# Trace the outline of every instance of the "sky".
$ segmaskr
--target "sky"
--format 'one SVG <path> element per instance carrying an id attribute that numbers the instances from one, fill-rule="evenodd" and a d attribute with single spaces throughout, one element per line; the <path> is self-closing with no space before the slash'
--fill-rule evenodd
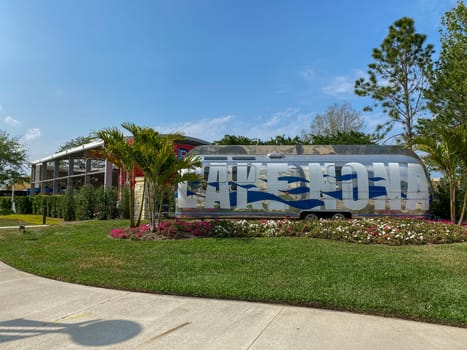
<path id="1" fill-rule="evenodd" d="M 354 80 L 364 76 L 371 59 L 372 48 L 379 47 L 387 34 L 389 26 L 403 16 L 414 18 L 417 32 L 427 35 L 427 43 L 434 44 L 439 53 L 439 31 L 442 15 L 457 4 L 454 0 L 342 0 L 338 1 L 288 0 L 0 0 L 0 129 L 19 139 L 26 147 L 29 161 L 37 160 L 55 153 L 59 147 L 72 139 L 107 127 L 119 127 L 124 121 L 150 127 L 162 132 L 178 132 L 208 141 L 220 140 L 226 134 L 239 135 L 266 140 L 277 135 L 296 136 L 309 129 L 314 117 L 336 103 L 348 102 L 359 112 L 372 101 L 356 96 L 353 91 Z M 370 132 L 386 118 L 380 111 L 362 114 L 365 119 L 365 131 Z"/>

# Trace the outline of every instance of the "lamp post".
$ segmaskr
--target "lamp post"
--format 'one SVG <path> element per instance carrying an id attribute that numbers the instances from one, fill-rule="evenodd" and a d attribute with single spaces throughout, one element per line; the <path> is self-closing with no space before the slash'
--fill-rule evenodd
<path id="1" fill-rule="evenodd" d="M 16 211 L 14 199 L 14 185 L 12 185 L 11 203 L 11 211 L 14 213 L 16 213 Z"/>

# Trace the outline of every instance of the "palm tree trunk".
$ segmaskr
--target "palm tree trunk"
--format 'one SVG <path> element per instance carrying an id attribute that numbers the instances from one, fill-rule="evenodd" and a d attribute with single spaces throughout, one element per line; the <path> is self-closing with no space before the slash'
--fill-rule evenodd
<path id="1" fill-rule="evenodd" d="M 458 225 L 462 225 L 464 220 L 466 208 L 467 206 L 467 188 L 464 193 L 463 199 L 463 203 L 461 212 L 460 217 L 458 223 Z"/>
<path id="2" fill-rule="evenodd" d="M 130 227 L 135 227 L 135 199 L 135 189 L 134 174 L 134 170 L 132 169 L 128 171 L 128 175 L 130 187 L 129 203 L 130 219 Z"/>
<path id="3" fill-rule="evenodd" d="M 450 192 L 450 210 L 451 222 L 454 223 L 456 222 L 456 180 L 451 178 L 449 182 Z"/>
<path id="4" fill-rule="evenodd" d="M 154 214 L 155 210 L 155 192 L 153 184 L 150 181 L 147 188 L 148 206 L 149 219 L 151 232 L 155 232 L 155 218 Z"/>
<path id="5" fill-rule="evenodd" d="M 130 227 L 135 227 L 134 216 L 134 208 L 135 190 L 133 184 L 130 184 L 130 194 L 129 199 L 130 223 Z"/>
<path id="6" fill-rule="evenodd" d="M 158 228 L 161 224 L 161 220 L 163 205 L 163 192 L 165 192 L 161 189 L 157 192 L 159 192 L 159 200 L 158 217 L 157 226 Z"/>
<path id="7" fill-rule="evenodd" d="M 143 209 L 144 205 L 145 196 L 146 190 L 146 181 L 144 178 L 143 187 L 143 191 L 141 199 L 141 203 L 140 205 L 138 217 L 136 225 L 136 227 L 139 227 L 141 222 Z"/>

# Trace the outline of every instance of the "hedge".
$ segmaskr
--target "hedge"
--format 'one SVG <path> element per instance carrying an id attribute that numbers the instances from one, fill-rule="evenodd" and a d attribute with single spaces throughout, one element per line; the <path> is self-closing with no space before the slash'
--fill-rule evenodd
<path id="1" fill-rule="evenodd" d="M 101 220 L 117 218 L 119 214 L 117 203 L 118 196 L 115 188 L 109 189 L 105 189 L 102 187 L 96 188 L 88 185 L 83 187 L 78 191 L 61 195 L 50 195 L 20 196 L 14 198 L 16 211 L 19 214 L 27 214 L 42 215 L 45 207 L 48 217 L 62 218 L 66 221 L 97 219 Z M 0 214 L 7 214 L 11 213 L 11 198 L 6 198 L 0 197 Z"/>

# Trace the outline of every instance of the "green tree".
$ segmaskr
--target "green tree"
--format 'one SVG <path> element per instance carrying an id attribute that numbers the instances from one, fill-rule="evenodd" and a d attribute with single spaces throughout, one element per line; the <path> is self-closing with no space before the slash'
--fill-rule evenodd
<path id="1" fill-rule="evenodd" d="M 233 135 L 225 135 L 222 139 L 212 142 L 217 145 L 256 145 L 261 144 L 261 140 L 257 139 L 251 139 L 247 137 L 243 136 Z"/>
<path id="2" fill-rule="evenodd" d="M 283 135 L 281 136 L 279 135 L 266 141 L 259 141 L 259 144 L 266 145 L 296 145 L 303 144 L 303 141 L 299 136 L 291 137 Z"/>
<path id="3" fill-rule="evenodd" d="M 449 184 L 450 206 L 450 214 L 452 222 L 456 222 L 456 198 L 457 188 L 460 182 L 465 183 L 465 179 L 467 175 L 465 165 L 467 157 L 466 150 L 466 137 L 467 126 L 460 128 L 446 128 L 441 124 L 434 124 L 430 134 L 418 135 L 413 139 L 413 143 L 416 149 L 425 152 L 424 160 L 431 169 L 442 172 L 445 176 Z M 462 222 L 464 214 L 462 212 L 459 223 Z M 464 209 L 465 207 L 465 197 L 464 199 Z"/>
<path id="4" fill-rule="evenodd" d="M 445 14 L 442 18 L 442 27 L 440 31 L 441 37 L 441 50 L 439 59 L 431 76 L 431 84 L 430 88 L 426 90 L 426 96 L 428 100 L 428 105 L 438 122 L 442 122 L 448 127 L 455 127 L 467 123 L 467 9 L 465 5 L 462 1 L 458 1 L 457 6 Z"/>
<path id="5" fill-rule="evenodd" d="M 26 152 L 23 146 L 17 137 L 10 137 L 6 131 L 0 130 L 0 186 L 11 185 L 20 180 L 24 179 L 25 175 L 26 156 Z"/>
<path id="6" fill-rule="evenodd" d="M 130 227 L 135 227 L 135 185 L 134 175 L 136 162 L 135 159 L 133 143 L 128 140 L 121 131 L 116 128 L 108 128 L 95 132 L 95 135 L 99 138 L 104 141 L 104 147 L 101 149 L 94 150 L 90 152 L 90 156 L 93 156 L 106 159 L 127 173 L 127 183 L 129 187 L 129 209 Z"/>
<path id="7" fill-rule="evenodd" d="M 96 140 L 96 135 L 95 135 L 91 133 L 87 136 L 79 136 L 68 141 L 59 147 L 58 152 L 64 151 L 69 149 L 83 145 L 91 142 Z"/>
<path id="8" fill-rule="evenodd" d="M 350 130 L 351 131 L 342 132 L 340 131 L 334 134 L 326 135 L 311 135 L 311 144 L 316 145 L 357 145 L 374 144 L 376 143 L 373 136 L 358 131 Z"/>
<path id="9" fill-rule="evenodd" d="M 448 12 L 442 17 L 441 40 L 441 50 L 439 59 L 430 75 L 430 87 L 425 90 L 425 96 L 434 118 L 421 120 L 418 126 L 418 133 L 423 136 L 422 143 L 428 143 L 428 148 L 432 148 L 432 145 L 443 145 L 449 148 L 449 152 L 440 159 L 435 155 L 429 155 L 428 159 L 436 162 L 435 166 L 441 167 L 452 158 L 451 170 L 445 172 L 450 188 L 450 201 L 451 219 L 455 220 L 456 214 L 455 207 L 457 192 L 463 193 L 462 205 L 459 215 L 459 223 L 463 222 L 467 208 L 467 147 L 466 143 L 467 137 L 467 23 L 467 9 L 462 1 L 458 1 L 457 6 Z"/>
<path id="10" fill-rule="evenodd" d="M 382 139 L 397 123 L 403 127 L 402 139 L 409 144 L 414 136 L 414 128 L 418 117 L 425 106 L 423 91 L 428 87 L 428 75 L 432 68 L 432 56 L 434 52 L 433 45 L 425 44 L 426 36 L 415 32 L 414 19 L 403 17 L 389 27 L 389 33 L 378 49 L 374 47 L 372 55 L 374 63 L 369 64 L 368 77 L 363 77 L 355 81 L 355 93 L 360 96 L 369 96 L 374 100 L 374 104 L 365 108 L 366 111 L 370 111 L 375 107 L 380 106 L 390 119 L 378 127 L 377 132 Z"/>
<path id="11" fill-rule="evenodd" d="M 458 158 L 459 164 L 458 166 L 459 170 L 459 178 L 458 182 L 461 187 L 461 190 L 464 194 L 462 201 L 462 205 L 458 224 L 462 224 L 464 220 L 467 208 L 467 124 L 463 124 L 455 128 L 450 129 L 453 135 L 455 146 L 454 152 L 455 152 Z"/>
<path id="12" fill-rule="evenodd" d="M 354 110 L 348 102 L 340 104 L 335 103 L 328 108 L 325 113 L 316 115 L 310 127 L 310 132 L 302 131 L 302 138 L 311 142 L 313 136 L 321 135 L 324 136 L 335 135 L 338 133 L 344 133 L 349 131 L 353 131 L 357 132 L 361 131 L 364 125 L 364 118 L 358 111 Z"/>
<path id="13" fill-rule="evenodd" d="M 173 195 L 175 184 L 186 181 L 194 180 L 199 178 L 193 173 L 181 171 L 187 169 L 191 169 L 201 164 L 190 154 L 183 158 L 179 159 L 173 149 L 175 140 L 180 140 L 184 137 L 179 134 L 161 134 L 151 128 L 138 126 L 132 123 L 125 123 L 121 125 L 127 130 L 131 132 L 133 136 L 133 155 L 137 164 L 143 171 L 145 179 L 149 209 L 149 213 L 150 225 L 153 232 L 156 231 L 160 223 L 164 200 L 169 196 Z"/>

